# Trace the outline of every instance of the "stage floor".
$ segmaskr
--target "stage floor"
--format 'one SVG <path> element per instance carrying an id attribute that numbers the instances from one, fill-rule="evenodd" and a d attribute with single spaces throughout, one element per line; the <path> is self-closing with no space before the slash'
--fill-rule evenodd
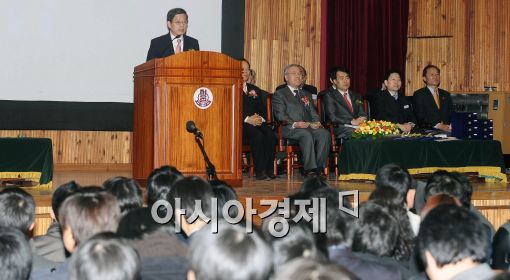
<path id="1" fill-rule="evenodd" d="M 510 212 L 508 207 L 510 204 L 510 183 L 473 183 L 474 191 L 472 198 L 473 202 L 492 223 L 496 228 L 505 222 L 510 219 Z M 260 199 L 281 199 L 298 191 L 303 181 L 303 177 L 297 174 L 291 180 L 287 180 L 286 176 L 281 176 L 278 179 L 269 181 L 260 181 L 244 176 L 242 187 L 235 189 L 242 203 L 245 204 L 245 198 L 252 198 L 254 202 L 254 206 L 259 212 L 268 208 L 260 205 Z M 131 177 L 131 171 L 125 168 L 116 169 L 114 168 L 89 168 L 85 170 L 79 169 L 60 168 L 56 166 L 53 177 L 53 188 L 69 181 L 74 180 L 82 186 L 96 185 L 100 185 L 107 179 L 114 176 L 122 176 Z M 34 231 L 34 235 L 44 234 L 51 221 L 49 214 L 51 207 L 51 190 L 34 188 L 28 188 L 29 192 L 34 196 L 37 205 L 36 214 L 36 228 Z M 358 190 L 360 202 L 366 201 L 371 192 L 374 188 L 374 183 L 369 181 L 336 181 L 333 174 L 328 181 L 332 187 L 347 191 Z M 255 219 L 255 223 L 259 222 Z"/>

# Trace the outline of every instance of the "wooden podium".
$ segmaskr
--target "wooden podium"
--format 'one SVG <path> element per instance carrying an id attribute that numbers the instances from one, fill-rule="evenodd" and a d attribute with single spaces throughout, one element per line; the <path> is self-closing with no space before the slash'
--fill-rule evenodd
<path id="1" fill-rule="evenodd" d="M 211 161 L 215 165 L 218 178 L 226 181 L 235 186 L 242 186 L 241 154 L 242 142 L 242 82 L 240 62 L 220 53 L 201 51 L 189 51 L 159 59 L 154 59 L 134 68 L 134 115 L 133 138 L 133 178 L 144 183 L 152 170 L 164 165 L 171 165 L 187 175 L 198 175 L 206 178 L 204 159 L 194 139 L 194 135 L 186 130 L 186 122 L 192 119 L 204 137 L 204 147 Z"/>

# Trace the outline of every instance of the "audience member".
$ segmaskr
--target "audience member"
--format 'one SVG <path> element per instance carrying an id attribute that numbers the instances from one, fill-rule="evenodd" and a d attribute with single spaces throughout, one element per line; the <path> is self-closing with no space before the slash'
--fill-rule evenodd
<path id="1" fill-rule="evenodd" d="M 37 236 L 33 238 L 33 243 L 35 251 L 35 254 L 42 256 L 51 261 L 59 263 L 63 263 L 68 255 L 66 251 L 62 240 L 60 224 L 58 221 L 59 209 L 65 199 L 71 195 L 81 187 L 74 181 L 71 181 L 60 186 L 53 192 L 52 199 L 52 208 L 50 214 L 53 221 L 48 228 L 46 235 Z"/>
<path id="2" fill-rule="evenodd" d="M 27 240 L 33 253 L 32 268 L 32 272 L 49 270 L 55 267 L 57 263 L 55 263 L 35 254 L 35 247 L 32 239 L 28 239 L 35 224 L 35 203 L 33 197 L 24 190 L 18 187 L 5 188 L 0 193 L 0 225 L 5 227 L 14 228 L 22 232 Z"/>
<path id="3" fill-rule="evenodd" d="M 402 199 L 402 203 L 406 210 L 407 215 L 415 236 L 418 234 L 420 219 L 419 215 L 415 214 L 409 210 L 414 207 L 414 198 L 415 192 L 414 181 L 408 171 L 395 164 L 386 164 L 377 170 L 375 180 L 375 184 L 376 188 L 383 188 L 388 187 L 396 190 Z"/>
<path id="4" fill-rule="evenodd" d="M 63 242 L 66 249 L 72 254 L 75 250 L 77 246 L 91 238 L 94 234 L 105 232 L 116 232 L 121 215 L 120 208 L 115 197 L 105 191 L 100 187 L 95 186 L 93 187 L 83 187 L 67 198 L 59 209 L 59 221 L 61 226 Z M 69 268 L 69 258 L 55 269 L 34 275 L 34 279 L 44 279 L 55 280 L 68 278 Z"/>
<path id="5" fill-rule="evenodd" d="M 213 209 L 212 208 L 212 199 L 214 196 L 211 186 L 201 178 L 197 176 L 189 176 L 177 181 L 171 190 L 168 199 L 174 211 L 174 218 L 175 225 L 181 229 L 185 233 L 188 238 L 188 242 L 194 233 L 198 231 L 207 224 L 206 220 L 212 218 Z M 180 201 L 180 205 L 176 204 L 178 199 Z"/>
<path id="6" fill-rule="evenodd" d="M 414 115 L 411 101 L 404 93 L 400 91 L 402 83 L 401 78 L 401 74 L 396 70 L 389 70 L 385 75 L 384 86 L 385 84 L 385 90 L 373 95 L 371 102 L 371 117 L 376 120 L 381 120 L 396 123 L 401 131 L 408 133 L 415 127 L 416 119 Z"/>
<path id="7" fill-rule="evenodd" d="M 234 280 L 264 280 L 269 279 L 272 271 L 272 252 L 271 248 L 261 236 L 257 232 L 247 233 L 245 228 L 239 225 L 233 225 L 220 221 L 218 225 L 218 234 L 212 233 L 212 228 L 208 227 L 198 233 L 191 243 L 189 254 L 190 268 L 188 275 L 188 279 L 211 280 L 220 280 L 228 278 Z"/>
<path id="8" fill-rule="evenodd" d="M 218 180 L 209 182 L 212 188 L 214 197 L 217 199 L 217 212 L 219 218 L 225 218 L 225 213 L 222 211 L 227 211 L 229 217 L 233 218 L 238 216 L 238 209 L 235 207 L 229 207 L 228 210 L 223 209 L 226 203 L 230 201 L 238 201 L 237 195 L 234 189 L 229 184 L 224 181 Z"/>
<path id="9" fill-rule="evenodd" d="M 24 233 L 13 227 L 0 226 L 0 271 L 1 275 L 0 278 L 4 280 L 28 280 L 30 277 L 32 266 L 32 254 L 30 246 L 27 241 Z"/>
<path id="10" fill-rule="evenodd" d="M 339 139 L 349 139 L 357 126 L 367 120 L 367 115 L 363 107 L 363 102 L 361 96 L 350 89 L 350 74 L 348 70 L 340 67 L 334 67 L 329 74 L 329 78 L 332 86 L 320 94 L 322 96 L 323 106 L 325 114 L 325 121 L 331 122 L 335 125 L 334 130 L 335 137 Z"/>
<path id="11" fill-rule="evenodd" d="M 166 200 L 169 193 L 175 182 L 183 178 L 183 174 L 174 167 L 172 166 L 163 166 L 153 170 L 148 177 L 147 184 L 147 195 L 148 199 L 147 204 L 150 209 L 154 203 L 155 203 L 159 200 Z"/>
<path id="12" fill-rule="evenodd" d="M 428 213 L 422 222 L 417 241 L 421 259 L 424 264 L 428 277 L 432 280 L 440 279 L 465 280 L 475 279 L 480 280 L 489 279 L 497 274 L 491 270 L 488 264 L 483 263 L 487 257 L 485 249 L 486 243 L 489 237 L 479 218 L 468 210 L 454 205 L 439 205 Z"/>
<path id="13" fill-rule="evenodd" d="M 255 172 L 257 180 L 267 180 L 277 178 L 273 171 L 274 163 L 273 165 L 276 150 L 277 138 L 275 133 L 271 127 L 267 125 L 267 120 L 266 95 L 256 86 L 248 82 L 250 71 L 250 63 L 245 59 L 240 60 L 242 64 L 243 92 L 243 143 L 249 144 L 251 148 Z"/>
<path id="14" fill-rule="evenodd" d="M 273 96 L 272 102 L 274 113 L 276 120 L 286 123 L 282 130 L 282 137 L 293 140 L 298 141 L 302 151 L 305 174 L 305 176 L 325 176 L 322 172 L 326 166 L 330 148 L 330 136 L 328 131 L 323 128 L 320 122 L 320 118 L 315 108 L 311 103 L 311 93 L 301 89 L 303 74 L 300 65 L 290 64 L 284 68 L 285 79 L 288 86 L 277 90 Z"/>
<path id="15" fill-rule="evenodd" d="M 422 220 L 423 219 L 424 219 L 427 214 L 433 209 L 440 205 L 447 204 L 454 205 L 460 207 L 462 207 L 461 202 L 456 198 L 444 193 L 439 193 L 428 198 L 420 214 Z"/>
<path id="16" fill-rule="evenodd" d="M 123 176 L 118 176 L 106 180 L 103 184 L 103 188 L 109 193 L 116 197 L 123 215 L 132 210 L 138 208 L 143 207 L 143 197 L 142 192 L 139 185 L 137 181 L 131 178 L 121 177 Z"/>
<path id="17" fill-rule="evenodd" d="M 381 202 L 367 201 L 360 206 L 359 213 L 359 217 L 354 236 L 352 248 L 357 257 L 367 260 L 379 263 L 399 271 L 404 279 L 408 279 L 413 276 L 404 263 L 397 261 L 394 254 L 400 237 L 399 230 L 399 222 L 393 217 L 389 211 L 389 206 L 383 207 Z"/>
<path id="18" fill-rule="evenodd" d="M 426 86 L 414 92 L 413 97 L 413 107 L 419 127 L 430 129 L 432 128 L 448 132 L 451 131 L 451 114 L 453 111 L 453 103 L 449 92 L 439 88 L 440 82 L 440 69 L 434 65 L 427 65 L 423 70 L 422 76 Z"/>
<path id="19" fill-rule="evenodd" d="M 125 241 L 112 234 L 101 233 L 92 237 L 78 247 L 71 257 L 69 272 L 69 279 L 74 280 L 141 280 L 141 263 L 140 258 L 136 250 Z"/>

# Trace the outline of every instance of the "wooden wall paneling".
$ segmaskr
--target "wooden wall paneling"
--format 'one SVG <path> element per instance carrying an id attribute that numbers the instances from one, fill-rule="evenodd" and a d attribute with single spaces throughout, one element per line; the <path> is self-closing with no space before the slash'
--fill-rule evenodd
<path id="1" fill-rule="evenodd" d="M 73 164 L 131 164 L 131 132 L 101 131 L 67 131 L 45 130 L 0 130 L 0 137 L 22 137 L 49 138 L 52 140 L 53 152 L 53 160 L 55 165 L 64 164 L 64 165 Z"/>
<path id="2" fill-rule="evenodd" d="M 307 83 L 317 86 L 319 85 L 320 69 L 320 1 L 310 0 L 282 0 L 278 1 L 262 0 L 246 0 L 245 33 L 245 56 L 250 62 L 252 67 L 257 73 L 257 85 L 272 93 L 276 87 L 283 83 L 283 70 L 285 66 L 291 63 L 301 64 L 306 68 L 308 75 Z"/>
<path id="3" fill-rule="evenodd" d="M 510 7 L 510 1 L 502 0 L 488 0 L 484 1 L 468 0 L 411 0 L 410 5 L 408 40 L 408 56 L 406 72 L 408 79 L 414 80 L 422 75 L 418 65 L 423 66 L 429 63 L 436 63 L 441 67 L 441 62 L 438 58 L 438 53 L 445 51 L 451 52 L 446 62 L 448 69 L 441 69 L 442 87 L 447 90 L 454 91 L 481 91 L 487 85 L 496 86 L 498 91 L 510 91 L 510 40 L 508 35 L 510 31 L 510 21 L 508 14 Z M 439 38 L 452 38 L 449 45 L 433 45 L 432 49 L 422 50 L 413 40 L 432 41 L 437 40 Z M 419 83 L 414 81 L 407 82 L 412 85 L 406 89 L 406 94 L 411 94 Z M 445 47 L 450 49 L 444 50 Z"/>

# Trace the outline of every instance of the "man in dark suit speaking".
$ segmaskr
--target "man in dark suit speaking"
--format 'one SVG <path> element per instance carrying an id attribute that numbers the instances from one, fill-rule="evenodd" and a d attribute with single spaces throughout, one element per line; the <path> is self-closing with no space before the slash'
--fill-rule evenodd
<path id="1" fill-rule="evenodd" d="M 181 8 L 173 8 L 167 14 L 167 26 L 169 30 L 169 33 L 153 39 L 151 41 L 150 47 L 147 56 L 147 61 L 148 61 L 154 58 L 162 58 L 185 51 L 192 50 L 199 50 L 199 45 L 198 40 L 195 39 L 186 35 L 188 24 L 188 16 L 185 10 Z"/>

